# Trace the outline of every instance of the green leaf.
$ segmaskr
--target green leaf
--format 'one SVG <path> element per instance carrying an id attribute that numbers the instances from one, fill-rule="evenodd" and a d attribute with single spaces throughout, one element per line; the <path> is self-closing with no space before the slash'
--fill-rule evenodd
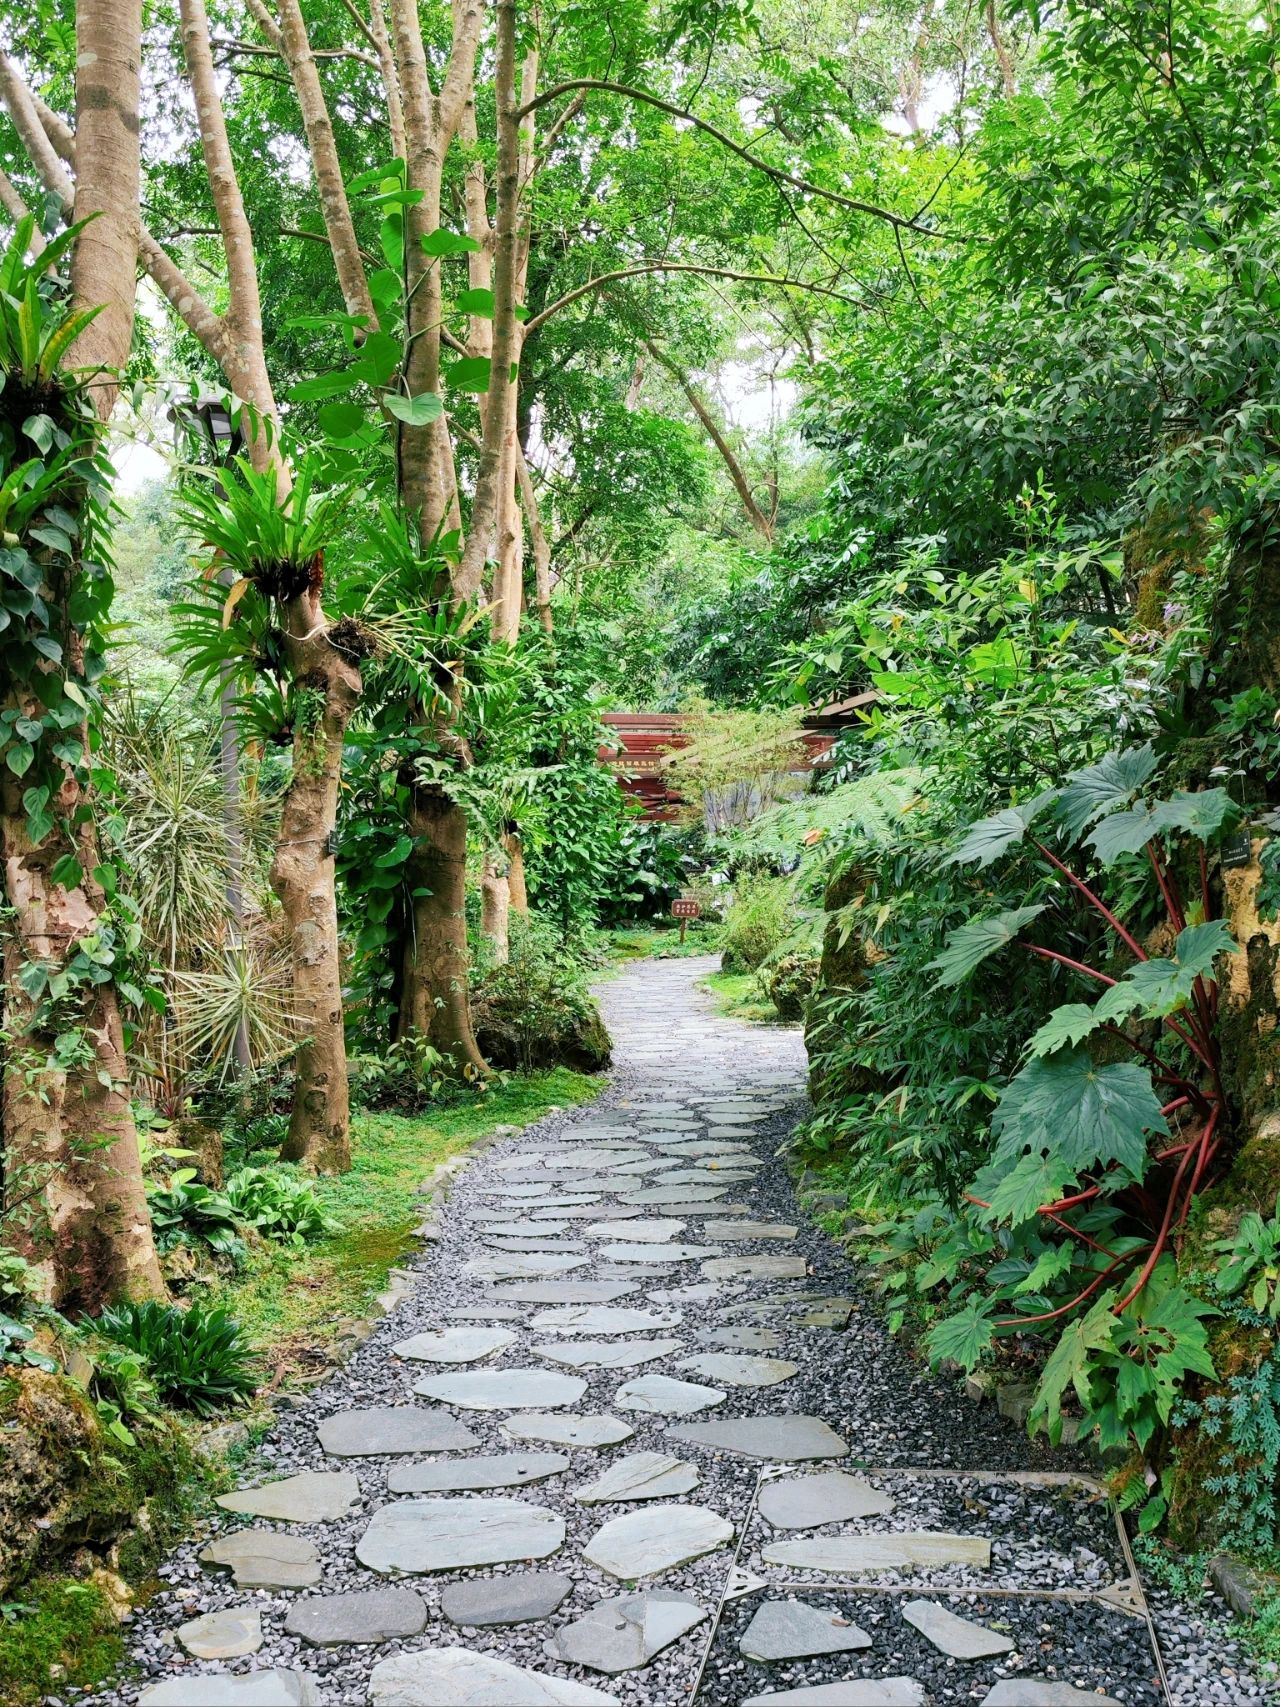
<path id="1" fill-rule="evenodd" d="M 1014 1289 L 1016 1294 L 1039 1294 L 1055 1281 L 1061 1278 L 1075 1266 L 1078 1252 L 1070 1243 L 1066 1243 L 1047 1247 L 1039 1256 L 1029 1272 Z"/>
<path id="2" fill-rule="evenodd" d="M 926 969 L 941 972 L 940 983 L 945 987 L 953 987 L 963 981 L 981 962 L 1013 941 L 1020 929 L 1044 911 L 1043 904 L 1008 911 L 960 927 L 950 934 L 943 952 L 930 963 Z"/>
<path id="3" fill-rule="evenodd" d="M 488 392 L 491 378 L 491 363 L 488 357 L 466 357 L 456 362 L 444 371 L 445 382 L 450 388 L 478 394 Z"/>
<path id="4" fill-rule="evenodd" d="M 452 233 L 442 227 L 422 238 L 422 248 L 425 254 L 434 257 L 450 257 L 472 252 L 479 252 L 482 247 L 481 243 L 471 237 Z"/>
<path id="5" fill-rule="evenodd" d="M 1073 774 L 1057 798 L 1056 813 L 1073 840 L 1097 817 L 1129 801 L 1150 777 L 1156 765 L 1156 753 L 1150 744 L 1141 747 L 1107 754 L 1098 763 Z"/>
<path id="6" fill-rule="evenodd" d="M 6 753 L 6 763 L 10 771 L 20 777 L 27 772 L 34 760 L 34 748 L 26 743 L 17 743 L 9 746 Z"/>
<path id="7" fill-rule="evenodd" d="M 345 439 L 353 435 L 365 424 L 366 416 L 364 409 L 356 403 L 328 403 L 318 411 L 318 422 L 321 430 L 328 438 Z"/>
<path id="8" fill-rule="evenodd" d="M 40 413 L 27 416 L 22 425 L 22 433 L 35 444 L 42 455 L 47 455 L 53 442 L 55 427 L 54 423 L 48 415 Z"/>
<path id="9" fill-rule="evenodd" d="M 1062 1434 L 1061 1401 L 1068 1384 L 1072 1385 L 1086 1413 L 1093 1409 L 1093 1396 L 1090 1378 L 1091 1354 L 1112 1348 L 1117 1324 L 1110 1310 L 1110 1295 L 1098 1302 L 1083 1318 L 1070 1322 L 1061 1335 L 1045 1366 L 1028 1421 L 1029 1433 L 1042 1421 L 1046 1423 L 1051 1443 L 1058 1444 Z"/>
<path id="10" fill-rule="evenodd" d="M 935 1364 L 945 1359 L 949 1359 L 971 1371 L 994 1340 L 994 1326 L 990 1313 L 990 1305 L 984 1300 L 972 1299 L 958 1314 L 935 1323 L 925 1337 L 930 1358 Z"/>
<path id="11" fill-rule="evenodd" d="M 1071 1177 L 1116 1165 L 1138 1180 L 1147 1166 L 1147 1134 L 1167 1135 L 1168 1127 L 1147 1070 L 1129 1061 L 1096 1066 L 1086 1050 L 1077 1046 L 1044 1059 L 1034 1058 L 1011 1080 L 992 1115 L 992 1127 L 999 1140 L 994 1162 L 1012 1162 L 1024 1151 L 1053 1154 Z"/>
<path id="12" fill-rule="evenodd" d="M 1074 1183 L 1075 1175 L 1058 1156 L 1051 1155 L 1047 1158 L 1035 1153 L 1027 1153 L 1011 1169 L 991 1170 L 1001 1175 L 988 1200 L 990 1217 L 1017 1226 L 1034 1217 L 1041 1206 L 1059 1200 L 1068 1184 Z"/>
<path id="13" fill-rule="evenodd" d="M 455 305 L 458 311 L 479 318 L 492 319 L 495 313 L 496 306 L 493 289 L 477 287 L 465 290 L 457 297 Z"/>
<path id="14" fill-rule="evenodd" d="M 290 401 L 299 402 L 316 401 L 343 395 L 353 390 L 357 382 L 357 377 L 349 371 L 334 370 L 317 376 L 293 386 L 287 394 Z"/>
<path id="15" fill-rule="evenodd" d="M 1218 954 L 1236 952 L 1239 945 L 1230 927 L 1221 918 L 1186 927 L 1180 932 L 1175 945 L 1175 958 L 1180 966 L 1205 976 L 1211 976 L 1214 962 Z"/>
<path id="16" fill-rule="evenodd" d="M 1206 840 L 1239 815 L 1239 809 L 1224 789 L 1217 788 L 1192 792 L 1180 791 L 1156 807 L 1161 829 L 1179 829 L 1202 841 Z"/>
<path id="17" fill-rule="evenodd" d="M 1064 1046 L 1078 1044 L 1102 1022 L 1094 1009 L 1083 1003 L 1069 1003 L 1056 1008 L 1031 1038 L 1029 1049 L 1037 1057 L 1049 1054 Z"/>
<path id="18" fill-rule="evenodd" d="M 83 881 L 83 870 L 77 857 L 73 854 L 68 854 L 59 859 L 53 867 L 51 873 L 52 880 L 66 890 L 76 889 Z"/>
<path id="19" fill-rule="evenodd" d="M 1101 821 L 1086 839 L 1086 845 L 1092 848 L 1103 866 L 1107 868 L 1123 855 L 1140 852 L 1161 827 L 1158 812 L 1144 805 L 1112 813 Z"/>
<path id="20" fill-rule="evenodd" d="M 412 398 L 406 398 L 393 393 L 386 393 L 382 399 L 383 405 L 391 415 L 412 427 L 422 427 L 439 418 L 443 412 L 443 404 L 439 396 L 433 393 L 422 393 Z"/>

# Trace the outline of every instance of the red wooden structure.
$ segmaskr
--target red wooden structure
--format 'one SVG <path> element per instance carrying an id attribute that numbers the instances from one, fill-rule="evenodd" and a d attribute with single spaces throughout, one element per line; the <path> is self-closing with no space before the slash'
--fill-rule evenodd
<path id="1" fill-rule="evenodd" d="M 681 798 L 668 787 L 662 765 L 662 758 L 690 743 L 679 713 L 611 712 L 601 718 L 611 734 L 599 747 L 599 760 L 615 772 L 624 791 L 641 806 L 644 819 L 668 822 L 676 817 Z M 857 723 L 859 710 L 879 697 L 874 691 L 820 708 L 803 719 L 804 756 L 796 759 L 796 770 L 811 770 L 825 764 L 842 730 Z"/>

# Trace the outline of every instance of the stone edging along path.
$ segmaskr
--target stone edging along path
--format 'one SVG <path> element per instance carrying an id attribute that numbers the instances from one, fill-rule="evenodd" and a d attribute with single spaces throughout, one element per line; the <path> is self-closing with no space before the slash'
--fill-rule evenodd
<path id="1" fill-rule="evenodd" d="M 718 1018 L 695 985 L 710 961 L 637 962 L 601 991 L 619 1062 L 612 1087 L 598 1103 L 494 1143 L 457 1175 L 410 1289 L 343 1371 L 280 1420 L 216 1523 L 170 1556 L 159 1591 L 132 1626 L 130 1680 L 91 1698 L 99 1707 L 606 1706 L 986 1703 L 986 1707 L 1143 1706 L 1166 1699 L 1130 1558 L 1097 1482 L 914 1366 L 887 1338 L 841 1250 L 799 1213 L 777 1147 L 803 1109 L 805 1059 L 799 1033 Z M 1266 1698 L 1228 1645 L 1176 1608 L 1166 1620 L 1177 1706 Z"/>

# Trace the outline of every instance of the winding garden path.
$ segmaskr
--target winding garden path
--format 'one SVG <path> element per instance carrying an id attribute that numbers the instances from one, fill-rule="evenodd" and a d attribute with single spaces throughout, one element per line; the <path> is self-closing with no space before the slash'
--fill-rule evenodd
<path id="1" fill-rule="evenodd" d="M 456 1174 L 402 1298 L 347 1367 L 280 1419 L 217 1523 L 174 1554 L 131 1636 L 136 1676 L 97 1701 L 163 1707 L 453 1703 L 735 1707 L 813 1703 L 1149 1704 L 1163 1700 L 1150 1635 L 1115 1522 L 1097 1484 L 907 1360 L 858 1298 L 845 1254 L 799 1212 L 777 1148 L 801 1111 L 805 1064 L 799 1033 L 718 1018 L 694 984 L 710 961 L 639 962 L 602 990 L 619 1062 L 611 1088 L 594 1106 L 496 1141 Z M 1179 1660 L 1177 1702 L 1262 1700 L 1232 1650 L 1181 1617 L 1168 1625 Z"/>

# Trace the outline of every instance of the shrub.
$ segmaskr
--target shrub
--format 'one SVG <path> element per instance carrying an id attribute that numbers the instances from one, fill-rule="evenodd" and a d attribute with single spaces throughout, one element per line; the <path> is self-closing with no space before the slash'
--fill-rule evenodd
<path id="1" fill-rule="evenodd" d="M 248 1398 L 257 1386 L 257 1366 L 239 1325 L 222 1306 L 209 1308 L 194 1301 L 186 1311 L 150 1300 L 113 1306 L 98 1319 L 101 1334 L 139 1353 L 161 1398 L 173 1405 L 206 1417 Z"/>
<path id="2" fill-rule="evenodd" d="M 587 985 L 584 966 L 549 923 L 531 914 L 528 919 L 513 922 L 510 962 L 492 969 L 480 982 L 473 1005 L 473 1021 L 479 1047 L 493 1066 L 529 1071 L 562 1064 L 583 1071 L 595 1071 L 609 1063 L 611 1042 Z"/>
<path id="3" fill-rule="evenodd" d="M 148 1184 L 147 1191 L 156 1246 L 161 1255 L 169 1252 L 179 1243 L 202 1242 L 216 1253 L 234 1258 L 242 1254 L 243 1248 L 238 1232 L 236 1212 L 227 1196 L 200 1183 L 193 1168 L 178 1169 L 164 1184 Z"/>
<path id="4" fill-rule="evenodd" d="M 736 881 L 734 895 L 719 934 L 723 969 L 730 972 L 754 971 L 781 949 L 799 922 L 794 911 L 790 884 L 786 879 L 769 875 L 741 873 Z"/>
<path id="5" fill-rule="evenodd" d="M 270 1169 L 249 1166 L 227 1178 L 223 1192 L 238 1218 L 255 1228 L 266 1237 L 300 1246 L 307 1241 L 338 1231 L 339 1223 L 326 1213 L 313 1186 L 286 1168 Z"/>
<path id="6" fill-rule="evenodd" d="M 808 1002 L 816 987 L 820 963 L 817 957 L 800 950 L 783 954 L 761 969 L 761 978 L 766 983 L 769 996 L 780 1018 L 786 1021 L 798 1021 L 805 1017 Z"/>
<path id="7" fill-rule="evenodd" d="M 392 1109 L 411 1114 L 448 1100 L 457 1094 L 459 1082 L 448 1058 L 420 1036 L 409 1036 L 391 1044 L 383 1054 L 361 1054 L 350 1057 L 348 1063 L 351 1098 L 354 1105 L 367 1110 Z M 476 1081 L 477 1088 L 482 1088 L 482 1081 Z"/>

